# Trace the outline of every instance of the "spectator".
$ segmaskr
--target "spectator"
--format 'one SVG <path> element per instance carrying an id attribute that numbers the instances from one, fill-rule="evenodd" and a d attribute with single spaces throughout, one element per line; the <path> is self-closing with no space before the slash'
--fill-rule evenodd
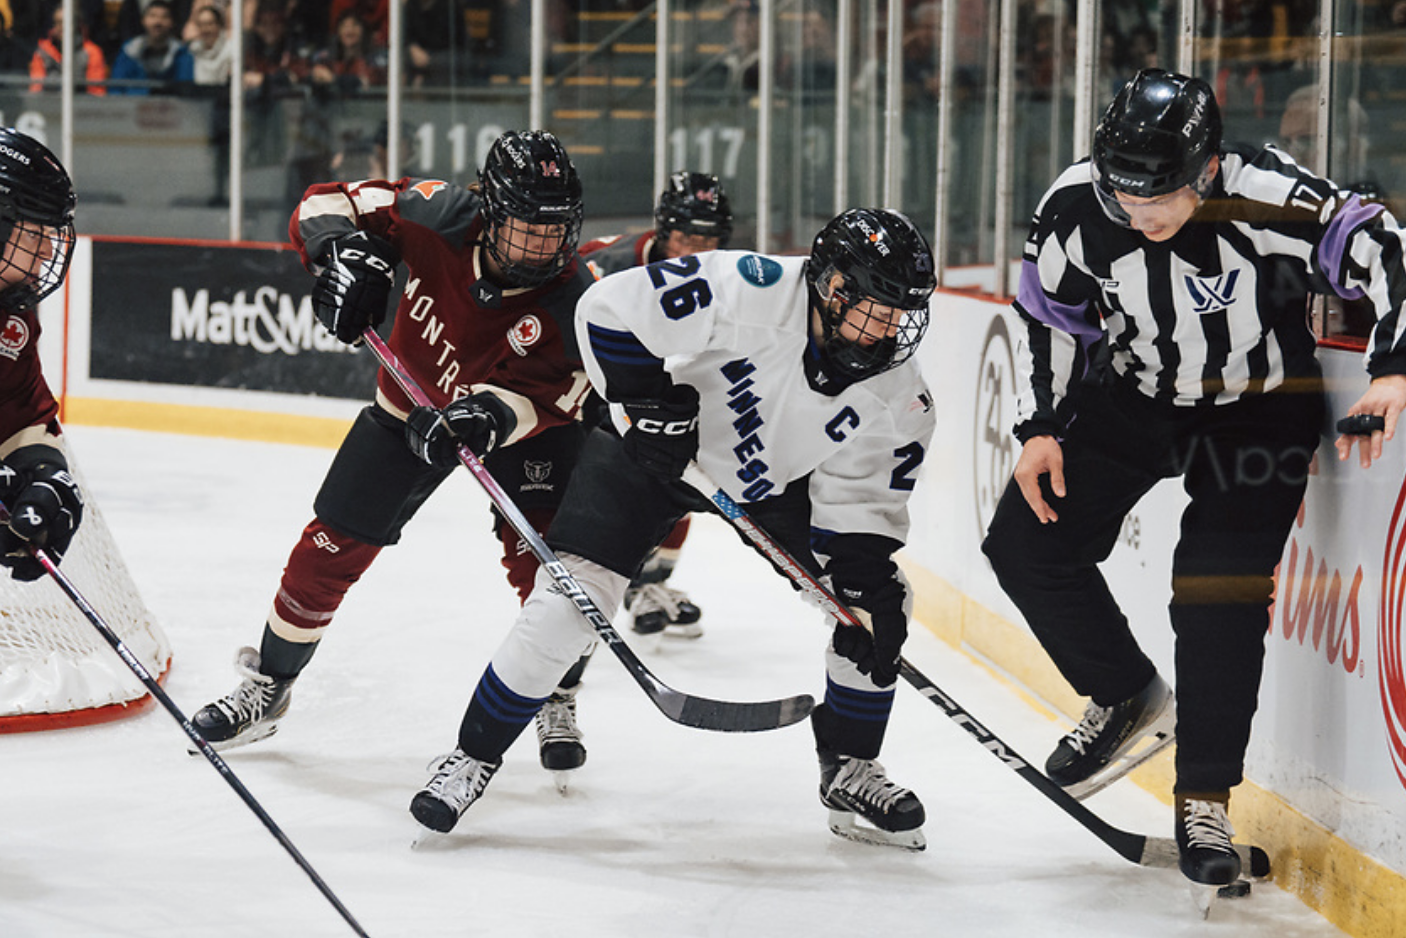
<path id="1" fill-rule="evenodd" d="M 246 35 L 246 42 L 243 83 L 246 91 L 256 98 L 270 98 L 300 83 L 308 76 L 308 60 L 298 50 L 289 34 L 287 14 L 278 4 L 261 3 L 256 13 L 253 30 Z"/>
<path id="2" fill-rule="evenodd" d="M 30 61 L 29 72 L 32 80 L 30 91 L 42 91 L 46 83 L 56 88 L 60 79 L 62 56 L 62 39 L 64 24 L 64 11 L 61 3 L 55 5 L 50 15 L 50 22 L 46 37 L 40 40 Z M 74 74 L 81 77 L 77 90 L 96 96 L 105 95 L 108 66 L 103 52 L 88 36 L 83 18 L 80 12 L 76 19 L 75 43 L 78 52 L 74 65 Z"/>
<path id="3" fill-rule="evenodd" d="M 462 0 L 405 0 L 403 19 L 406 50 L 408 84 L 413 87 L 446 86 L 454 83 L 455 74 L 454 63 L 455 57 L 465 50 L 466 34 Z"/>
<path id="4" fill-rule="evenodd" d="M 369 35 L 367 24 L 356 11 L 348 9 L 342 13 L 337 22 L 333 37 L 328 47 L 314 55 L 311 65 L 311 78 L 316 89 L 330 89 L 341 95 L 350 96 L 373 86 L 384 86 L 386 79 L 386 50 Z"/>
<path id="5" fill-rule="evenodd" d="M 4 9 L 0 7 L 0 74 L 24 75 L 35 51 L 33 43 L 12 32 L 12 17 L 8 15 Z"/>
<path id="6" fill-rule="evenodd" d="M 112 93 L 119 94 L 171 93 L 194 82 L 194 59 L 185 44 L 174 36 L 175 20 L 172 4 L 167 0 L 149 0 L 142 16 L 143 33 L 124 43 L 112 68 Z"/>
<path id="7" fill-rule="evenodd" d="M 196 85 L 206 87 L 212 86 L 221 87 L 228 85 L 232 68 L 232 46 L 225 32 L 225 15 L 219 7 L 212 5 L 204 5 L 198 10 L 192 19 L 196 32 L 195 38 L 189 41 L 188 48 L 194 61 L 193 81 Z"/>
<path id="8" fill-rule="evenodd" d="M 357 13 L 375 42 L 384 45 L 388 43 L 389 35 L 389 0 L 332 0 L 329 11 L 331 32 L 335 35 L 337 28 L 343 17 L 348 11 Z"/>
<path id="9" fill-rule="evenodd" d="M 225 30 L 225 16 L 221 6 L 204 4 L 191 19 L 198 33 L 188 44 L 194 63 L 194 93 L 210 102 L 210 144 L 212 152 L 213 192 L 207 204 L 213 208 L 228 205 L 227 189 L 229 174 L 230 121 L 231 117 L 229 87 L 233 65 L 233 46 Z"/>

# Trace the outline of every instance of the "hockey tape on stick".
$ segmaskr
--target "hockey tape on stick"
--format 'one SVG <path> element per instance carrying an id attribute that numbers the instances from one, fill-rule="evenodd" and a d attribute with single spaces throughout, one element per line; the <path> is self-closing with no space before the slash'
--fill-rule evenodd
<path id="1" fill-rule="evenodd" d="M 1010 768 L 1125 859 L 1146 867 L 1177 868 L 1180 854 L 1174 840 L 1132 833 L 1110 825 L 1029 763 L 904 658 L 900 660 L 900 675 L 1004 765 Z M 859 618 L 748 516 L 728 494 L 717 486 L 695 462 L 687 468 L 682 479 L 710 500 L 718 510 L 772 561 L 776 568 L 794 582 L 832 616 L 848 625 L 864 627 Z M 1269 875 L 1269 856 L 1259 847 L 1235 845 L 1243 865 L 1255 876 Z"/>
<path id="2" fill-rule="evenodd" d="M 180 725 L 187 736 L 282 846 L 357 935 L 368 938 L 367 933 L 278 825 L 197 730 L 151 674 L 44 551 L 31 545 L 30 553 L 153 696 Z M 8 524 L 10 516 L 7 506 L 0 503 L 0 524 Z"/>
<path id="3" fill-rule="evenodd" d="M 457 447 L 458 459 L 474 476 L 503 517 L 508 520 L 559 587 L 665 716 L 683 725 L 706 730 L 726 732 L 754 732 L 780 728 L 804 720 L 815 706 L 813 697 L 806 695 L 761 702 L 720 701 L 686 694 L 663 684 L 636 656 L 605 615 L 557 557 L 479 459 L 465 444 Z M 366 328 L 361 335 L 376 358 L 416 405 L 434 407 L 433 403 L 376 331 Z"/>

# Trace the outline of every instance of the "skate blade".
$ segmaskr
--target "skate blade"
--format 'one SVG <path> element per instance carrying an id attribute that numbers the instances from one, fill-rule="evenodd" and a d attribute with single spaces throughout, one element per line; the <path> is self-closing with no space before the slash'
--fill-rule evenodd
<path id="1" fill-rule="evenodd" d="M 866 823 L 861 822 L 856 814 L 846 811 L 830 810 L 829 829 L 838 836 L 855 842 L 878 846 L 896 847 L 916 852 L 925 850 L 926 840 L 920 828 L 908 831 L 894 832 L 883 831 Z"/>
<path id="2" fill-rule="evenodd" d="M 690 640 L 694 640 L 701 637 L 704 633 L 701 623 L 696 622 L 687 624 L 671 624 L 666 627 L 661 634 L 670 638 Z"/>
<path id="3" fill-rule="evenodd" d="M 1082 800 L 1105 789 L 1171 745 L 1175 740 L 1171 722 L 1164 729 L 1156 724 L 1149 734 L 1138 740 L 1130 750 L 1124 753 L 1084 781 L 1065 787 L 1065 791 L 1077 800 Z"/>
<path id="4" fill-rule="evenodd" d="M 575 770 L 551 770 L 552 778 L 555 788 L 559 795 L 565 797 L 570 794 L 570 781 Z"/>
<path id="5" fill-rule="evenodd" d="M 1205 884 L 1194 882 L 1189 883 L 1193 903 L 1203 919 L 1208 918 L 1211 910 L 1216 903 L 1224 899 L 1232 900 L 1249 897 L 1252 893 L 1251 881 L 1241 878 L 1224 885 Z"/>
<path id="6" fill-rule="evenodd" d="M 1219 891 L 1221 887 L 1193 882 L 1189 884 L 1190 894 L 1194 905 L 1202 920 L 1208 919 L 1212 908 L 1217 900 Z"/>
<path id="7" fill-rule="evenodd" d="M 278 728 L 279 723 L 275 722 L 259 726 L 227 740 L 207 743 L 216 752 L 222 752 L 243 747 L 267 738 L 275 734 Z M 202 750 L 192 744 L 187 748 L 188 754 L 193 756 L 202 754 Z"/>
<path id="8" fill-rule="evenodd" d="M 420 848 L 425 845 L 433 843 L 445 836 L 444 834 L 417 823 L 416 828 L 416 832 L 410 843 L 410 847 L 412 851 Z"/>

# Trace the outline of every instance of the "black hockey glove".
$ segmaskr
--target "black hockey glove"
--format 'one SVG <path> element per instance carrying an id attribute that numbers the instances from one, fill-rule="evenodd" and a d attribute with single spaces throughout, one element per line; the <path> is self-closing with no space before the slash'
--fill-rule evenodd
<path id="1" fill-rule="evenodd" d="M 350 345 L 358 343 L 365 328 L 378 326 L 385 320 L 390 293 L 399 259 L 393 246 L 385 240 L 362 230 L 334 241 L 322 263 L 323 267 L 312 292 L 314 310 L 320 323 L 339 340 Z"/>
<path id="2" fill-rule="evenodd" d="M 698 418 L 699 414 L 699 394 L 691 385 L 675 385 L 661 398 L 626 400 L 621 402 L 632 424 L 622 439 L 626 454 L 646 472 L 666 480 L 679 479 L 696 455 L 699 444 Z"/>
<path id="3" fill-rule="evenodd" d="M 854 662 L 860 673 L 867 675 L 878 687 L 890 687 L 898 678 L 902 648 L 907 635 L 907 616 L 904 611 L 905 590 L 897 580 L 890 579 L 877 588 L 861 589 L 838 586 L 836 596 L 861 618 L 868 612 L 869 629 L 838 622 L 831 643 L 838 654 Z"/>
<path id="4" fill-rule="evenodd" d="M 0 496 L 10 513 L 9 525 L 0 528 L 0 565 L 10 568 L 13 579 L 30 582 L 44 575 L 44 569 L 29 551 L 29 546 L 42 548 L 55 564 L 60 562 L 81 522 L 83 507 L 82 496 L 62 454 L 51 446 L 37 444 L 19 448 L 0 464 Z"/>
<path id="5" fill-rule="evenodd" d="M 406 436 L 409 447 L 420 459 L 435 466 L 448 467 L 458 464 L 458 445 L 467 445 L 474 454 L 481 458 L 493 450 L 500 440 L 510 436 L 517 420 L 510 409 L 493 393 L 481 392 L 453 401 L 441 410 L 423 406 L 415 407 L 406 419 Z"/>

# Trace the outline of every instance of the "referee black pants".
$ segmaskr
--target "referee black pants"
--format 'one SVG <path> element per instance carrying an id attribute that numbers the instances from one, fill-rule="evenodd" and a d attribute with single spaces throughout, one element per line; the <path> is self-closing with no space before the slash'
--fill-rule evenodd
<path id="1" fill-rule="evenodd" d="M 1320 381 L 1305 379 L 1301 386 L 1213 407 L 1181 408 L 1156 403 L 1124 387 L 1081 389 L 1077 416 L 1062 443 L 1067 497 L 1055 498 L 1042 478 L 1043 495 L 1059 515 L 1059 521 L 1040 525 L 1013 480 L 1002 495 L 983 546 L 999 582 L 1075 691 L 1107 707 L 1141 691 L 1156 669 L 1139 647 L 1098 566 L 1114 548 L 1125 516 L 1158 481 L 1179 476 L 1189 497 L 1173 556 L 1170 619 L 1175 635 L 1175 688 L 1177 695 L 1177 787 L 1185 791 L 1218 791 L 1239 784 L 1260 682 L 1274 572 L 1303 496 L 1325 411 Z"/>

